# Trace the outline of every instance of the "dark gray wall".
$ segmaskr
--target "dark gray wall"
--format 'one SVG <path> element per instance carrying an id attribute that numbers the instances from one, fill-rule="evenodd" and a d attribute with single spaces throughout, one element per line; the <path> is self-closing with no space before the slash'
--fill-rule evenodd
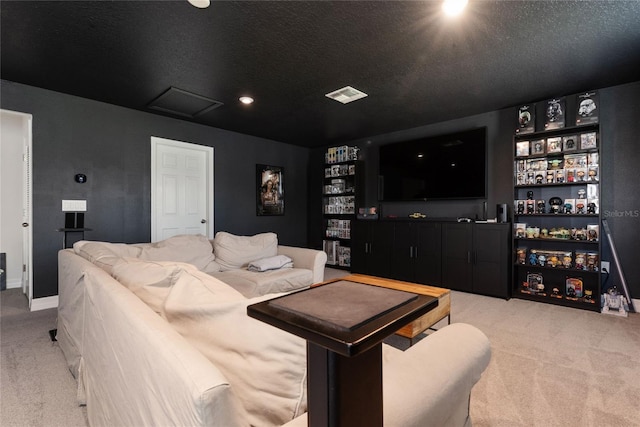
<path id="1" fill-rule="evenodd" d="M 209 127 L 14 83 L 2 80 L 0 90 L 1 108 L 33 114 L 33 216 L 34 298 L 57 295 L 57 251 L 61 248 L 62 236 L 56 229 L 64 226 L 64 215 L 61 210 L 61 199 L 87 199 L 86 225 L 94 230 L 85 234 L 87 239 L 120 242 L 149 242 L 150 235 L 150 137 L 155 136 L 214 147 L 215 229 L 240 234 L 252 234 L 268 231 L 277 232 L 280 243 L 299 246 L 307 246 L 307 174 L 309 149 Z M 255 203 L 255 164 L 267 164 L 285 167 L 285 216 L 257 216 Z M 87 183 L 79 184 L 74 181 L 75 173 L 85 173 L 88 178 Z"/>
<path id="2" fill-rule="evenodd" d="M 34 118 L 34 297 L 42 297 L 57 294 L 57 273 L 56 254 L 61 244 L 61 236 L 54 230 L 62 226 L 61 199 L 88 199 L 87 226 L 96 229 L 86 236 L 91 239 L 130 242 L 148 241 L 150 237 L 150 136 L 157 136 L 215 147 L 215 228 L 241 234 L 276 231 L 282 243 L 320 248 L 322 239 L 321 193 L 325 147 L 311 150 L 83 99 L 9 82 L 1 81 L 1 108 L 31 113 Z M 640 180 L 638 172 L 640 163 L 638 104 L 640 97 L 640 81 L 631 84 L 600 89 L 602 155 L 601 209 L 613 232 L 614 240 L 632 296 L 640 299 Z M 366 205 L 377 206 L 377 146 L 390 142 L 484 126 L 488 128 L 489 150 L 488 215 L 494 216 L 496 203 L 510 203 L 512 199 L 512 141 L 515 107 L 348 143 L 360 146 L 367 170 Z M 286 214 L 282 217 L 255 217 L 255 163 L 272 164 L 286 168 Z M 474 216 L 482 214 L 482 201 L 449 201 L 382 205 L 382 213 L 404 216 L 416 210 L 434 217 Z M 74 173 L 86 173 L 90 181 L 82 186 L 73 182 Z M 604 242 L 604 259 L 614 261 L 608 243 Z M 615 277 L 609 281 L 620 284 Z"/>
<path id="3" fill-rule="evenodd" d="M 640 126 L 638 101 L 640 97 L 640 81 L 630 84 L 600 89 L 601 119 L 601 210 L 603 218 L 608 221 L 625 277 L 633 298 L 640 298 L 640 146 L 638 142 Z M 377 199 L 378 152 L 380 145 L 406 140 L 486 126 L 488 138 L 488 217 L 495 217 L 497 203 L 513 204 L 513 135 L 516 127 L 517 107 L 513 107 L 464 118 L 349 142 L 361 149 L 361 157 L 366 163 L 366 206 L 378 206 L 383 215 L 396 215 L 402 218 L 413 212 L 421 212 L 431 217 L 481 217 L 483 212 L 483 200 L 435 201 L 409 203 L 379 203 Z M 322 189 L 322 175 L 325 147 L 312 150 L 312 168 L 319 171 L 309 178 L 314 192 L 320 196 Z M 310 224 L 322 224 L 320 197 L 310 199 Z M 613 255 L 606 239 L 603 243 L 603 259 L 610 261 L 613 270 Z M 321 247 L 322 229 L 309 236 L 312 246 Z M 568 112 L 575 111 L 571 94 L 566 94 Z M 615 283 L 620 287 L 620 281 L 615 270 L 607 285 Z M 543 115 L 541 110 L 537 116 L 538 122 L 537 129 L 542 129 Z M 542 109 L 544 100 L 530 100 L 539 103 Z"/>

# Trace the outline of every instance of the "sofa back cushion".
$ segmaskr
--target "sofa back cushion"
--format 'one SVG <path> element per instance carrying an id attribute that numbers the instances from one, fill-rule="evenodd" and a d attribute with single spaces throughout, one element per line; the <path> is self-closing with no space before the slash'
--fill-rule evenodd
<path id="1" fill-rule="evenodd" d="M 131 257 L 135 258 L 139 256 L 141 252 L 140 248 L 131 245 L 120 243 L 114 243 L 95 241 L 79 241 L 73 244 L 74 252 L 80 256 L 111 274 L 114 266 L 124 257 Z"/>
<path id="2" fill-rule="evenodd" d="M 219 271 L 220 267 L 215 261 L 215 257 L 211 243 L 204 235 L 176 235 L 162 241 L 137 245 L 132 245 L 140 248 L 140 259 L 151 261 L 171 261 L 182 262 L 192 264 L 199 270 L 209 273 Z"/>
<path id="3" fill-rule="evenodd" d="M 241 236 L 235 235 L 225 232 L 219 232 L 215 234 L 214 245 L 214 252 L 217 263 L 220 265 L 222 271 L 237 269 L 247 267 L 250 262 L 263 258 L 272 257 L 277 255 L 278 245 L 277 235 L 274 233 L 262 233 L 251 236 Z"/>
<path id="4" fill-rule="evenodd" d="M 245 300 L 242 295 L 226 284 L 197 269 L 192 264 L 172 261 L 148 261 L 132 258 L 124 258 L 113 268 L 112 276 L 122 284 L 129 289 L 158 314 L 164 316 L 164 307 L 165 301 L 172 291 L 176 284 L 180 284 L 180 291 L 193 292 L 194 296 L 203 289 L 206 289 L 207 296 L 215 298 L 219 301 L 236 301 Z"/>

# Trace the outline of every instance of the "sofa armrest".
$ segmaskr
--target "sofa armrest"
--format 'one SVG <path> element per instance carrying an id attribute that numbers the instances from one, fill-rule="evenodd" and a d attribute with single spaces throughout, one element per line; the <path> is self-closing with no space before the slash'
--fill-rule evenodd
<path id="1" fill-rule="evenodd" d="M 485 334 L 473 326 L 462 323 L 455 323 L 442 328 L 403 352 L 393 349 L 385 352 L 383 370 L 385 427 L 419 427 L 427 425 L 448 426 L 470 426 L 469 409 L 471 391 L 488 365 L 491 357 L 490 343 Z"/>
<path id="2" fill-rule="evenodd" d="M 324 270 L 327 257 L 325 252 L 313 249 L 289 246 L 279 245 L 278 248 L 278 255 L 285 255 L 291 258 L 293 261 L 295 268 L 303 268 L 311 270 L 313 274 L 313 279 L 312 284 L 322 282 L 324 279 Z"/>
<path id="3" fill-rule="evenodd" d="M 469 409 L 471 389 L 477 382 L 489 363 L 491 356 L 489 340 L 479 329 L 467 324 L 457 323 L 445 327 L 425 338 L 404 352 L 383 344 L 383 410 L 385 427 L 421 427 L 428 426 L 457 427 L 470 426 Z M 302 414 L 282 427 L 303 427 L 307 425 L 307 414 Z"/>

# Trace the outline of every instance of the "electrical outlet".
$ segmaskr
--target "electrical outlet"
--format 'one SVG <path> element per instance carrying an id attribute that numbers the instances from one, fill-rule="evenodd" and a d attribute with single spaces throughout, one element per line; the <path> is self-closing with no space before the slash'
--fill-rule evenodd
<path id="1" fill-rule="evenodd" d="M 601 269 L 604 273 L 606 269 L 606 273 L 611 273 L 610 266 L 610 262 L 606 261 L 601 261 Z"/>

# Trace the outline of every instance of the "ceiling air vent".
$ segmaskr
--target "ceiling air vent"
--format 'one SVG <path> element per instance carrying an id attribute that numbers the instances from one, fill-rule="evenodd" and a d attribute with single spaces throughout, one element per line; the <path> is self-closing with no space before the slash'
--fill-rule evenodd
<path id="1" fill-rule="evenodd" d="M 350 86 L 345 87 L 329 93 L 325 95 L 330 98 L 345 104 L 368 96 L 367 94 L 354 88 Z"/>
<path id="2" fill-rule="evenodd" d="M 193 118 L 212 110 L 224 104 L 223 103 L 206 97 L 173 87 L 170 88 L 151 102 L 148 106 L 149 108 L 177 115 L 184 117 Z"/>

